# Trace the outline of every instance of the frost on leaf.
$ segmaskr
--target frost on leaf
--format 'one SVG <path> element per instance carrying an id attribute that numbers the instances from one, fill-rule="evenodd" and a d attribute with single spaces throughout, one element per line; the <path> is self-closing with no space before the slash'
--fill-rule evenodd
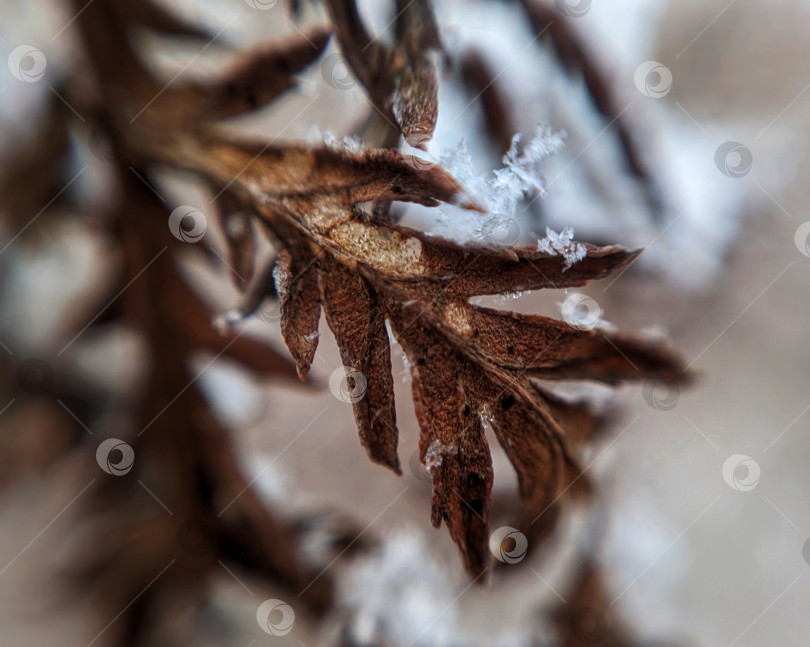
<path id="1" fill-rule="evenodd" d="M 567 226 L 559 233 L 548 227 L 546 229 L 546 237 L 537 241 L 537 251 L 552 255 L 559 255 L 565 257 L 565 270 L 569 269 L 573 264 L 583 259 L 587 253 L 587 251 L 584 245 L 573 240 L 574 232 L 572 226 Z"/>
<path id="2" fill-rule="evenodd" d="M 314 145 L 321 143 L 338 152 L 346 152 L 357 155 L 362 154 L 365 148 L 362 141 L 352 135 L 347 135 L 339 136 L 328 129 L 320 129 L 317 125 L 313 124 L 308 128 L 304 134 L 304 140 L 312 141 Z"/>
<path id="3" fill-rule="evenodd" d="M 520 201 L 534 191 L 544 194 L 545 190 L 538 165 L 544 159 L 563 147 L 564 133 L 556 132 L 546 126 L 538 125 L 535 134 L 523 148 L 519 147 L 522 137 L 519 133 L 514 136 L 508 150 L 502 158 L 503 167 L 481 176 L 475 174 L 471 157 L 463 140 L 456 146 L 439 155 L 439 164 L 452 175 L 482 209 L 482 213 L 471 217 L 465 213 L 464 222 L 454 222 L 453 227 L 460 231 L 462 239 L 511 244 L 516 242 L 518 228 L 514 219 Z M 463 228 L 471 226 L 464 223 L 471 223 L 473 232 L 464 232 Z"/>
<path id="4" fill-rule="evenodd" d="M 316 350 L 321 310 L 337 342 L 343 365 L 355 367 L 367 378 L 367 392 L 352 405 L 360 442 L 372 460 L 400 473 L 389 329 L 407 355 L 418 425 L 420 460 L 429 465 L 433 488 L 430 516 L 433 525 L 446 525 L 468 572 L 476 578 L 490 566 L 489 527 L 493 466 L 484 424 L 486 417 L 518 476 L 522 515 L 515 524 L 534 541 L 554 526 L 564 493 L 587 490 L 578 455 L 600 422 L 585 407 L 556 398 L 540 381 L 595 380 L 612 385 L 651 378 L 684 383 L 689 377 L 680 358 L 660 343 L 611 331 L 576 329 L 558 319 L 485 308 L 469 302 L 472 297 L 582 286 L 629 265 L 640 252 L 573 242 L 569 230 L 548 236 L 547 247 L 494 245 L 488 240 L 458 244 L 374 215 L 376 206 L 396 201 L 435 207 L 443 203 L 469 209 L 470 221 L 509 220 L 526 192 L 543 189 L 536 163 L 561 145 L 562 136 L 542 127 L 523 148 L 516 137 L 504 158 L 505 167 L 477 180 L 462 145 L 452 156 L 451 174 L 437 165 L 420 166 L 391 148 L 366 148 L 325 138 L 324 144 L 255 141 L 216 126 L 218 119 L 248 111 L 251 92 L 228 101 L 227 93 L 206 103 L 189 101 L 200 89 L 179 79 L 168 87 L 132 57 L 126 37 L 109 38 L 103 19 L 90 27 L 109 58 L 122 57 L 131 75 L 105 77 L 105 105 L 146 106 L 132 127 L 123 127 L 115 141 L 133 157 L 190 173 L 217 191 L 225 185 L 237 204 L 249 204 L 254 229 L 268 234 L 277 256 L 275 270 L 260 271 L 238 313 L 254 312 L 263 297 L 278 298 L 280 328 L 301 380 L 306 377 Z M 393 50 L 367 37 L 350 0 L 332 0 L 329 4 L 350 63 L 385 114 L 399 115 L 396 128 L 403 134 L 432 134 L 436 111 L 435 70 L 429 59 L 437 46 L 427 2 L 417 0 L 402 11 L 403 25 L 425 25 L 424 42 L 404 28 Z M 319 52 L 294 41 L 231 71 L 237 88 L 253 89 L 263 104 L 290 86 L 262 61 L 290 59 L 289 71 L 301 71 Z M 214 329 L 203 311 L 194 331 L 205 348 L 292 373 L 292 367 L 233 333 L 227 338 Z M 251 240 L 246 236 L 232 241 L 245 269 L 252 267 Z M 215 87 L 228 89 L 229 78 L 222 78 Z M 82 16 L 96 16 L 94 3 Z"/>
<path id="5" fill-rule="evenodd" d="M 516 185 L 523 194 L 532 189 L 538 190 L 541 194 L 545 193 L 536 165 L 545 158 L 559 150 L 563 145 L 564 133 L 552 131 L 549 127 L 538 125 L 534 136 L 523 150 L 519 152 L 518 146 L 522 137 L 521 133 L 515 135 L 508 150 L 501 161 L 505 166 L 501 173 L 511 172 L 510 182 Z"/>

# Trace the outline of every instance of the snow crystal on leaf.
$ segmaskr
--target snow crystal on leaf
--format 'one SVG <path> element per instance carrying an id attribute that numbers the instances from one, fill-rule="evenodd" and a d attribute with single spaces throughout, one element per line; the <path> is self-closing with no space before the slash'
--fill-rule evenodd
<path id="1" fill-rule="evenodd" d="M 495 297 L 495 303 L 502 304 L 521 298 L 524 293 L 520 290 L 510 292 L 506 292 Z"/>
<path id="2" fill-rule="evenodd" d="M 471 192 L 476 194 L 478 189 L 482 188 L 482 178 L 476 177 L 473 171 L 473 162 L 466 145 L 466 141 L 463 138 L 457 145 L 444 151 L 439 158 L 439 164 L 461 184 Z"/>
<path id="3" fill-rule="evenodd" d="M 287 270 L 281 264 L 277 263 L 272 270 L 272 274 L 277 293 L 280 300 L 284 299 L 288 291 L 290 282 L 292 278 Z"/>
<path id="4" fill-rule="evenodd" d="M 341 152 L 345 152 L 353 154 L 360 154 L 364 152 L 364 147 L 361 141 L 354 136 L 350 135 L 345 135 L 341 137 L 337 137 L 336 135 L 327 132 L 324 136 L 324 143 L 330 148 Z"/>
<path id="5" fill-rule="evenodd" d="M 456 454 L 456 448 L 454 444 L 446 445 L 442 444 L 438 439 L 435 439 L 428 448 L 425 455 L 425 467 L 431 474 L 442 465 L 444 455 Z"/>
<path id="6" fill-rule="evenodd" d="M 537 165 L 542 160 L 563 146 L 564 133 L 553 131 L 546 126 L 538 126 L 534 136 L 524 147 L 520 148 L 521 134 L 514 135 L 509 149 L 502 159 L 504 166 L 484 176 L 476 176 L 473 170 L 473 163 L 463 139 L 456 147 L 446 150 L 438 159 L 439 164 L 459 182 L 474 201 L 484 207 L 485 214 L 477 216 L 466 214 L 464 223 L 454 222 L 454 229 L 462 229 L 460 238 L 469 238 L 498 246 L 512 246 L 518 242 L 520 230 L 514 217 L 520 200 L 533 191 L 545 192 Z"/>
<path id="7" fill-rule="evenodd" d="M 537 251 L 551 255 L 562 255 L 565 259 L 564 271 L 568 269 L 575 263 L 582 259 L 586 256 L 587 251 L 584 245 L 573 240 L 574 232 L 572 227 L 568 226 L 559 233 L 548 227 L 546 229 L 546 237 L 537 241 Z"/>
<path id="8" fill-rule="evenodd" d="M 357 137 L 350 135 L 338 136 L 328 129 L 322 130 L 316 125 L 311 125 L 307 130 L 304 136 L 304 139 L 313 143 L 321 142 L 329 148 L 339 152 L 345 152 L 351 154 L 360 154 L 364 152 L 365 148 L 363 144 Z"/>
<path id="9" fill-rule="evenodd" d="M 518 133 L 513 137 L 510 147 L 502 159 L 502 163 L 506 166 L 502 171 L 510 171 L 514 178 L 513 182 L 518 185 L 521 193 L 526 193 L 532 188 L 538 190 L 541 194 L 545 194 L 545 189 L 542 185 L 536 166 L 538 162 L 560 149 L 563 145 L 564 133 L 551 131 L 548 127 L 538 126 L 535 135 L 521 153 L 518 155 L 518 145 L 522 136 Z"/>

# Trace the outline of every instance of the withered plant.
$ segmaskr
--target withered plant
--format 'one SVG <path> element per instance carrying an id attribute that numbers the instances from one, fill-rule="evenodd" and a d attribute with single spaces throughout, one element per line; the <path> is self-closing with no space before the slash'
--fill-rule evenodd
<path id="1" fill-rule="evenodd" d="M 401 474 L 389 335 L 401 345 L 409 365 L 419 429 L 419 457 L 432 478 L 431 524 L 446 525 L 470 578 L 483 583 L 491 566 L 489 525 L 493 471 L 485 430 L 490 427 L 518 475 L 521 512 L 514 524 L 535 548 L 553 530 L 565 499 L 589 491 L 579 455 L 603 427 L 603 419 L 582 403 L 560 399 L 547 385 L 560 380 L 593 380 L 611 385 L 649 379 L 682 384 L 689 379 L 678 356 L 659 342 L 598 327 L 580 327 L 552 318 L 493 309 L 472 303 L 473 297 L 582 286 L 628 266 L 641 251 L 576 242 L 552 233 L 538 245 L 506 246 L 484 242 L 458 243 L 401 225 L 391 203 L 454 204 L 472 212 L 486 212 L 488 203 L 435 162 L 400 151 L 401 137 L 415 149 L 425 149 L 436 128 L 440 64 L 458 70 L 476 99 L 480 97 L 492 140 L 514 168 L 529 145 L 513 140 L 507 106 L 485 61 L 474 50 L 457 62 L 446 56 L 429 0 L 397 0 L 394 43 L 387 43 L 371 35 L 352 0 L 324 0 L 330 23 L 247 52 L 225 70 L 202 81 L 161 77 L 147 62 L 137 32 L 210 44 L 217 37 L 148 0 L 75 0 L 70 4 L 82 45 L 78 64 L 61 79 L 37 145 L 24 153 L 2 178 L 4 211 L 20 224 L 64 186 L 69 131 L 104 151 L 115 197 L 99 214 L 79 204 L 75 209 L 105 236 L 121 265 L 111 269 L 107 292 L 86 307 L 70 333 L 111 321 L 123 322 L 142 337 L 149 367 L 141 391 L 130 396 L 125 411 L 132 432 L 120 432 L 138 457 L 126 479 L 109 478 L 94 486 L 93 514 L 105 518 L 104 537 L 81 572 L 109 618 L 125 609 L 100 639 L 111 644 L 148 645 L 159 622 L 158 605 L 172 596 L 195 598 L 219 561 L 293 589 L 315 613 L 327 609 L 333 600 L 330 581 L 304 562 L 296 550 L 298 527 L 267 509 L 240 469 L 229 434 L 199 388 L 189 362 L 194 352 L 230 357 L 260 377 L 306 380 L 318 345 L 321 310 L 338 346 L 349 390 L 361 393 L 352 403 L 360 441 L 372 461 Z M 374 108 L 355 145 L 255 139 L 237 133 L 226 120 L 265 107 L 295 85 L 295 77 L 321 57 L 333 37 Z M 223 319 L 203 302 L 176 265 L 180 253 L 195 235 L 194 215 L 162 201 L 155 193 L 156 179 L 164 169 L 185 172 L 207 186 L 216 203 L 230 271 L 245 300 Z M 611 90 L 566 23 L 539 3 L 523 2 L 534 29 L 550 38 L 564 66 L 585 77 L 599 111 L 616 116 Z M 245 333 L 239 324 L 270 300 L 278 300 L 281 332 L 293 361 Z M 656 185 L 630 123 L 619 122 L 628 171 L 642 179 L 654 203 Z M 173 515 L 157 517 L 138 479 L 147 479 Z M 258 237 L 266 237 L 275 252 L 269 260 L 257 259 Z M 581 590 L 596 590 L 595 574 L 584 575 Z M 354 537 L 349 530 L 335 545 L 351 546 Z M 34 167 L 37 183 L 19 182 Z"/>

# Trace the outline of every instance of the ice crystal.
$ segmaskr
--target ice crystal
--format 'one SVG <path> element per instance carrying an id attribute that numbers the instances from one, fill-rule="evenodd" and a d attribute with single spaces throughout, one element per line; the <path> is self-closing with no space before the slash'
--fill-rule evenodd
<path id="1" fill-rule="evenodd" d="M 360 154 L 364 152 L 365 148 L 362 142 L 356 137 L 352 135 L 339 136 L 327 129 L 320 129 L 317 125 L 313 125 L 306 129 L 304 136 L 305 139 L 314 143 L 321 142 L 331 149 L 352 154 Z"/>
<path id="2" fill-rule="evenodd" d="M 546 229 L 546 237 L 542 239 L 538 240 L 537 247 L 538 251 L 552 255 L 562 255 L 565 259 L 565 269 L 570 268 L 574 264 L 586 256 L 587 251 L 584 245 L 573 240 L 574 232 L 573 227 L 567 226 L 559 233 L 548 227 Z"/>
<path id="3" fill-rule="evenodd" d="M 454 444 L 444 445 L 437 439 L 432 442 L 425 454 L 425 466 L 431 474 L 442 465 L 443 457 L 448 454 L 456 454 L 456 448 Z"/>
<path id="4" fill-rule="evenodd" d="M 514 216 L 520 200 L 533 191 L 545 192 L 538 166 L 539 162 L 563 146 L 564 133 L 552 131 L 548 126 L 538 126 L 535 134 L 524 147 L 520 147 L 521 134 L 515 134 L 509 149 L 502 159 L 503 167 L 483 176 L 474 174 L 472 160 L 463 139 L 457 146 L 445 151 L 439 158 L 440 165 L 454 176 L 476 202 L 484 208 L 485 213 L 474 225 L 470 238 L 496 245 L 515 245 L 520 237 L 520 228 Z"/>
<path id="5" fill-rule="evenodd" d="M 280 264 L 276 264 L 273 268 L 272 273 L 277 294 L 280 300 L 284 299 L 288 291 L 288 287 L 292 279 L 292 278 L 288 271 Z"/>

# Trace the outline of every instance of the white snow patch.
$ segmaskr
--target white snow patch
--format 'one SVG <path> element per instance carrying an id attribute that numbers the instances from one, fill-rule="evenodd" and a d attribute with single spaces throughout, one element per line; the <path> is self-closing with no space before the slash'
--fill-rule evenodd
<path id="1" fill-rule="evenodd" d="M 525 294 L 521 289 L 516 291 L 508 292 L 498 295 L 494 299 L 495 303 L 502 304 L 519 299 Z M 480 301 L 474 304 L 476 305 L 480 305 Z"/>
<path id="2" fill-rule="evenodd" d="M 378 551 L 353 563 L 344 577 L 339 579 L 339 596 L 343 620 L 343 630 L 350 634 L 353 644 L 426 645 L 458 645 L 457 635 L 461 627 L 458 605 L 451 604 L 457 595 L 457 584 L 448 574 L 446 567 L 437 559 L 427 542 L 415 532 L 407 530 L 389 534 L 381 543 Z M 437 615 L 443 608 L 441 622 L 436 621 Z"/>
<path id="3" fill-rule="evenodd" d="M 290 283 L 292 279 L 289 272 L 285 269 L 281 263 L 276 263 L 273 268 L 272 273 L 277 293 L 280 301 L 283 301 L 288 292 Z"/>
<path id="4" fill-rule="evenodd" d="M 545 190 L 538 166 L 539 162 L 563 147 L 565 133 L 551 130 L 548 126 L 538 125 L 535 134 L 524 147 L 520 148 L 521 134 L 515 135 L 509 149 L 502 159 L 503 167 L 483 176 L 474 174 L 473 162 L 463 138 L 458 145 L 443 152 L 438 159 L 439 164 L 463 186 L 467 194 L 484 209 L 485 213 L 477 215 L 466 211 L 463 219 L 453 217 L 446 207 L 442 209 L 442 231 L 436 232 L 464 242 L 471 241 L 482 242 L 494 245 L 515 245 L 520 233 L 515 216 L 519 201 L 534 191 L 545 194 Z"/>
<path id="5" fill-rule="evenodd" d="M 321 129 L 316 125 L 312 124 L 306 131 L 304 137 L 305 139 L 314 143 L 321 142 L 331 149 L 340 152 L 346 152 L 352 154 L 360 154 L 364 152 L 365 148 L 364 144 L 356 137 L 352 135 L 339 136 L 327 129 Z"/>
<path id="6" fill-rule="evenodd" d="M 433 474 L 435 469 L 437 469 L 441 466 L 445 455 L 456 453 L 456 448 L 454 444 L 444 445 L 437 439 L 431 443 L 426 452 L 424 464 L 429 472 Z"/>
<path id="7" fill-rule="evenodd" d="M 513 138 L 509 149 L 502 159 L 506 168 L 495 172 L 496 176 L 511 174 L 507 179 L 508 183 L 513 185 L 522 193 L 526 193 L 533 189 L 538 190 L 541 194 L 545 194 L 545 189 L 541 182 L 541 178 L 537 169 L 537 164 L 563 147 L 565 135 L 564 131 L 554 132 L 547 126 L 538 125 L 534 136 L 519 154 L 518 147 L 522 134 L 516 134 Z"/>
<path id="8" fill-rule="evenodd" d="M 567 226 L 559 233 L 546 226 L 546 237 L 537 241 L 537 251 L 555 256 L 560 255 L 565 258 L 565 264 L 563 271 L 567 270 L 575 263 L 583 259 L 586 255 L 587 251 L 584 245 L 573 240 L 574 232 L 572 226 Z"/>

